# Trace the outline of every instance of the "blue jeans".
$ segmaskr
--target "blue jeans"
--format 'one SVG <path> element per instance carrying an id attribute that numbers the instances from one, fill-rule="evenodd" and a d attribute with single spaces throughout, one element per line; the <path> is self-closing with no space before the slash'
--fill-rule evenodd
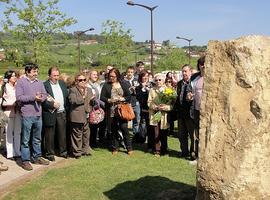
<path id="1" fill-rule="evenodd" d="M 41 140 L 42 122 L 42 118 L 39 116 L 35 116 L 31 117 L 22 117 L 22 128 L 21 147 L 21 155 L 22 161 L 30 161 L 30 149 L 29 145 L 31 133 L 31 129 L 32 131 L 32 146 L 31 148 L 32 152 L 32 156 L 33 160 L 35 160 L 40 157 L 41 157 Z"/>
<path id="2" fill-rule="evenodd" d="M 138 103 L 137 101 L 135 106 L 132 106 L 135 116 L 135 118 L 133 120 L 132 125 L 133 133 L 134 135 L 138 133 L 139 131 L 140 117 L 141 119 L 140 114 L 140 106 L 139 101 Z"/>

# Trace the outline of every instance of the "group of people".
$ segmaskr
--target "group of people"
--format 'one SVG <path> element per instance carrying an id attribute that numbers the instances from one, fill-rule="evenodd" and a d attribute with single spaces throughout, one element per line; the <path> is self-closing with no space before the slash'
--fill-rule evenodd
<path id="1" fill-rule="evenodd" d="M 25 64 L 25 74 L 18 76 L 15 71 L 9 70 L 4 75 L 4 82 L 1 88 L 1 107 L 8 119 L 5 126 L 6 142 L 6 155 L 8 159 L 22 159 L 22 168 L 29 171 L 33 169 L 31 163 L 43 165 L 47 165 L 55 160 L 55 155 L 66 158 L 70 156 L 78 159 L 83 156 L 91 156 L 91 149 L 103 144 L 110 148 L 113 155 L 117 154 L 120 145 L 124 147 L 128 155 L 133 155 L 132 142 L 139 142 L 144 143 L 147 139 L 147 151 L 158 157 L 168 153 L 167 137 L 174 128 L 174 120 L 172 116 L 177 116 L 181 154 L 180 156 L 195 160 L 198 156 L 200 101 L 202 93 L 204 70 L 204 56 L 198 60 L 198 72 L 193 74 L 191 66 L 187 65 L 182 66 L 182 79 L 178 80 L 171 72 L 165 75 L 159 73 L 154 75 L 149 71 L 145 70 L 143 61 L 137 62 L 135 67 L 131 66 L 127 68 L 126 72 L 121 74 L 115 66 L 108 65 L 105 73 L 100 73 L 96 70 L 83 70 L 74 77 L 65 74 L 61 74 L 58 68 L 54 66 L 48 70 L 48 80 L 42 81 L 38 79 L 38 66 L 33 63 Z M 128 120 L 122 118 L 118 111 L 119 103 L 130 103 L 136 117 L 132 121 L 132 128 L 133 138 L 129 137 Z M 176 102 L 160 104 L 155 99 L 167 87 L 174 88 L 177 92 Z M 97 123 L 91 123 L 89 119 L 90 113 L 97 109 L 104 110 L 104 119 Z M 155 115 L 158 111 L 162 114 L 159 121 L 155 120 Z M 191 141 L 189 149 L 188 145 L 188 137 Z"/>

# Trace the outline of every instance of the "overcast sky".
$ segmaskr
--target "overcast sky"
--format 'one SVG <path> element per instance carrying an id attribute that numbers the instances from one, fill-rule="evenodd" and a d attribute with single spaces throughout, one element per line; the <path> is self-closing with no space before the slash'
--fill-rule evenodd
<path id="1" fill-rule="evenodd" d="M 165 40 L 169 40 L 173 43 L 180 46 L 188 45 L 186 41 L 174 39 L 177 36 L 185 37 L 193 40 L 191 44 L 198 45 L 206 45 L 209 40 L 226 40 L 240 37 L 240 36 L 253 34 L 270 35 L 270 14 L 269 10 L 270 6 L 270 0 L 191 0 L 187 1 L 179 0 L 137 0 L 133 2 L 147 5 L 151 7 L 158 5 L 154 12 L 154 40 L 158 42 Z M 138 6 L 128 6 L 125 0 L 61 0 L 59 6 L 62 11 L 78 20 L 77 24 L 70 26 L 67 30 L 71 32 L 79 30 L 84 30 L 90 27 L 96 28 L 92 33 L 101 33 L 102 23 L 108 19 L 119 21 L 124 23 L 126 28 L 131 29 L 135 41 L 144 41 L 150 39 L 150 11 Z M 1 15 L 4 8 L 2 3 L 0 9 Z"/>

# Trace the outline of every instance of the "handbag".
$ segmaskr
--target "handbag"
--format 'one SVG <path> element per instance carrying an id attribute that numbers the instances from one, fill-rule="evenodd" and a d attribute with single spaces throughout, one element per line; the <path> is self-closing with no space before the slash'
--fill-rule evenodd
<path id="1" fill-rule="evenodd" d="M 125 120 L 129 121 L 134 119 L 135 117 L 135 116 L 132 106 L 128 103 L 119 103 L 118 106 L 118 112 L 120 117 Z"/>
<path id="2" fill-rule="evenodd" d="M 103 109 L 99 106 L 95 107 L 94 106 L 91 112 L 90 110 L 89 117 L 89 123 L 92 124 L 97 124 L 103 121 L 104 119 L 105 113 Z"/>

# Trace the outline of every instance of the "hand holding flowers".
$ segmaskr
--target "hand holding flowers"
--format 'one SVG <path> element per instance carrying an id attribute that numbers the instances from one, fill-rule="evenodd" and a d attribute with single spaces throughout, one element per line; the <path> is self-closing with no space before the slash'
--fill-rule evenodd
<path id="1" fill-rule="evenodd" d="M 175 101 L 177 97 L 176 91 L 172 88 L 171 87 L 167 87 L 165 88 L 161 88 L 158 94 L 154 100 L 154 102 L 156 106 L 153 107 L 154 110 L 156 110 L 158 111 L 154 114 L 153 119 L 154 121 L 159 122 L 161 121 L 162 111 L 170 111 L 166 108 L 168 108 L 168 105 L 172 105 Z"/>

